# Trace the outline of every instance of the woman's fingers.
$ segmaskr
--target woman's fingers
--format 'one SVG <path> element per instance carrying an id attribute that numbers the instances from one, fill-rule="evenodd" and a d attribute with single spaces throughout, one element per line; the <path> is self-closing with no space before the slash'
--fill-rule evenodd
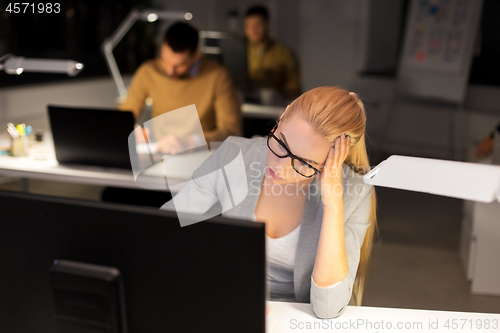
<path id="1" fill-rule="evenodd" d="M 344 157 L 342 161 L 343 163 L 349 154 L 350 150 L 350 136 L 346 136 L 345 139 L 345 148 Z"/>
<path id="2" fill-rule="evenodd" d="M 334 172 L 334 173 L 338 172 L 338 169 L 341 168 L 350 151 L 350 137 L 342 135 L 335 139 L 333 148 L 328 152 L 327 158 L 325 164 L 325 171 L 328 172 Z"/>
<path id="3" fill-rule="evenodd" d="M 341 167 L 343 163 L 347 157 L 350 151 L 350 137 L 348 136 L 340 135 L 335 141 L 335 153 L 333 163 L 334 167 L 335 166 Z"/>
<path id="4" fill-rule="evenodd" d="M 332 164 L 329 166 L 338 166 L 340 157 L 340 150 L 341 140 L 339 136 L 335 141 L 334 144 L 334 151 Z"/>
<path id="5" fill-rule="evenodd" d="M 345 133 L 340 136 L 341 142 L 340 147 L 341 153 L 340 155 L 339 166 L 341 166 L 345 158 L 346 147 L 346 143 L 347 139 Z"/>

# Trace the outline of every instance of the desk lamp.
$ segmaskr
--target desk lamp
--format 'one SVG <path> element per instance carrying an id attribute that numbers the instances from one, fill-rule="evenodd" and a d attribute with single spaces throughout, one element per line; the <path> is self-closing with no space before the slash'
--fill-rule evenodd
<path id="1" fill-rule="evenodd" d="M 133 9 L 109 38 L 106 39 L 101 46 L 109 69 L 117 87 L 119 95 L 119 98 L 124 99 L 128 93 L 113 54 L 113 50 L 138 19 L 139 20 L 150 22 L 154 22 L 159 19 L 186 20 L 190 20 L 194 17 L 190 12 L 168 11 L 158 11 L 150 9 L 141 10 Z"/>
<path id="2" fill-rule="evenodd" d="M 34 58 L 27 58 L 14 56 L 13 54 L 8 54 L 0 57 L 0 70 L 4 70 L 7 74 L 15 74 L 19 75 L 24 72 L 34 72 L 57 73 L 67 74 L 70 76 L 75 76 L 85 67 L 82 63 L 71 60 L 42 59 Z"/>
<path id="3" fill-rule="evenodd" d="M 496 200 L 500 201 L 500 166 L 463 162 L 393 155 L 378 165 L 363 177 L 364 182 L 373 185 L 434 194 L 468 200 L 488 203 Z"/>

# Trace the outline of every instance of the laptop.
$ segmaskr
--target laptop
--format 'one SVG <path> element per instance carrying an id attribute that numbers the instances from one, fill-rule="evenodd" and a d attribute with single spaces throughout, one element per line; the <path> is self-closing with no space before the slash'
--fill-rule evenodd
<path id="1" fill-rule="evenodd" d="M 55 150 L 56 159 L 60 164 L 77 165 L 87 165 L 103 167 L 126 169 L 132 170 L 129 152 L 128 141 L 129 135 L 134 131 L 134 118 L 132 112 L 109 109 L 88 108 L 48 105 L 48 112 Z M 135 147 L 135 137 L 133 143 Z"/>

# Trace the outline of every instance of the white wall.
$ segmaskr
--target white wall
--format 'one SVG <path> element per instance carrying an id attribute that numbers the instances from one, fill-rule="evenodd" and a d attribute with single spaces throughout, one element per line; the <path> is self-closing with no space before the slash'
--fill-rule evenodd
<path id="1" fill-rule="evenodd" d="M 0 122 L 8 121 L 19 122 L 23 122 L 33 116 L 45 114 L 47 109 L 47 104 L 74 106 L 102 107 L 107 108 L 116 108 L 117 104 L 117 89 L 111 77 L 96 79 L 77 79 L 57 83 L 26 85 L 0 89 Z"/>
<path id="2" fill-rule="evenodd" d="M 367 2 L 363 0 L 337 1 L 309 1 L 301 0 L 300 5 L 300 31 L 298 37 L 300 45 L 298 52 L 302 67 L 302 78 L 303 88 L 307 90 L 320 85 L 342 85 L 348 88 L 353 85 L 361 65 L 361 44 L 363 8 Z"/>
<path id="3" fill-rule="evenodd" d="M 359 73 L 367 63 L 364 55 L 373 39 L 368 38 L 370 24 L 368 14 L 371 6 L 382 3 L 380 1 L 360 0 L 312 1 L 300 0 L 300 32 L 298 36 L 299 46 L 298 52 L 302 65 L 302 83 L 305 90 L 322 85 L 341 85 L 350 90 L 358 92 L 364 99 L 368 107 L 368 133 L 373 147 L 395 154 L 428 156 L 439 158 L 457 158 L 467 146 L 482 139 L 500 120 L 500 88 L 479 86 L 469 87 L 464 109 L 460 110 L 456 106 L 422 102 L 395 101 L 394 88 L 394 80 L 381 77 L 361 77 Z M 381 43 L 380 48 L 388 47 Z"/>

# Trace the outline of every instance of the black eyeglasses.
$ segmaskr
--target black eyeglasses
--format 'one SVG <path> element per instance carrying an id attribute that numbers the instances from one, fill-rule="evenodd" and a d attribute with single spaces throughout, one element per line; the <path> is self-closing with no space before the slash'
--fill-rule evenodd
<path id="1" fill-rule="evenodd" d="M 299 174 L 304 177 L 308 178 L 312 177 L 321 172 L 324 168 L 324 166 L 319 169 L 314 167 L 301 158 L 291 153 L 291 152 L 283 142 L 278 138 L 274 134 L 277 128 L 278 124 L 276 124 L 270 132 L 268 136 L 267 143 L 268 147 L 277 157 L 282 158 L 290 157 L 293 169 Z"/>

